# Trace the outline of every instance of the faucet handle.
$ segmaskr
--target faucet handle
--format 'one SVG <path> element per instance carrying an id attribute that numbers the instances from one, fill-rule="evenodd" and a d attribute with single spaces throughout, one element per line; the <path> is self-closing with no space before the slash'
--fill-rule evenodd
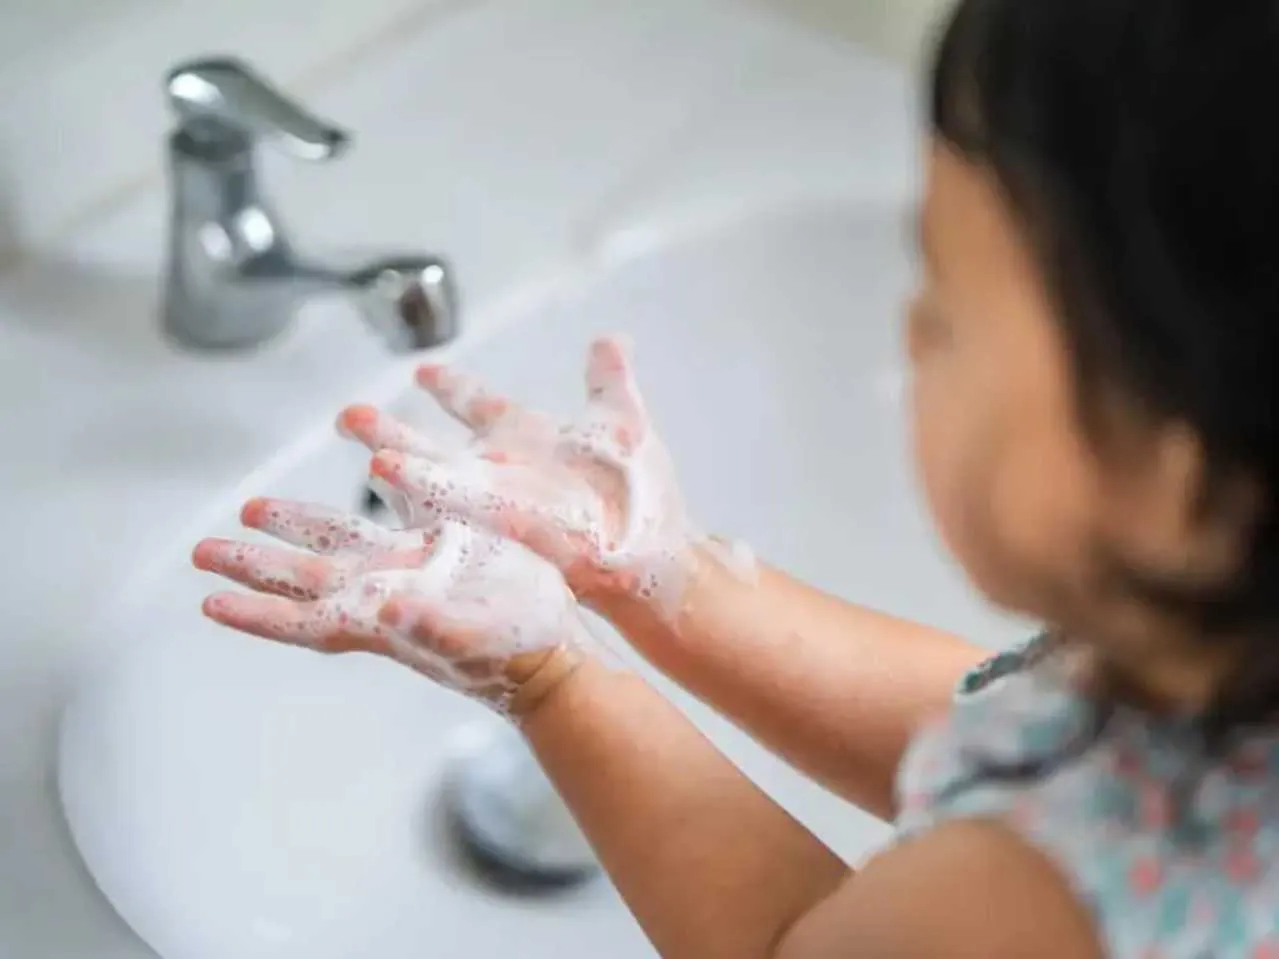
<path id="1" fill-rule="evenodd" d="M 256 138 L 269 136 L 282 142 L 290 152 L 302 159 L 325 160 L 337 156 L 351 139 L 345 131 L 315 116 L 277 90 L 242 61 L 232 57 L 211 57 L 184 62 L 174 67 L 165 79 L 169 103 L 178 117 L 181 130 L 197 142 L 211 145 L 228 142 L 246 147 Z"/>

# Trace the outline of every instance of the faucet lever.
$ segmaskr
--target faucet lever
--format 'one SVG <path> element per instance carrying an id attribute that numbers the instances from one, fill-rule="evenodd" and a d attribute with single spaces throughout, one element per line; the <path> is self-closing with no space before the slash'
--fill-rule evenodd
<path id="1" fill-rule="evenodd" d="M 268 137 L 279 141 L 295 156 L 309 160 L 325 160 L 338 156 L 351 138 L 344 130 L 315 116 L 276 89 L 242 61 L 231 57 L 210 57 L 185 62 L 172 69 L 166 79 L 167 98 L 180 123 L 178 134 L 195 147 L 218 152 L 248 150 L 255 139 Z"/>

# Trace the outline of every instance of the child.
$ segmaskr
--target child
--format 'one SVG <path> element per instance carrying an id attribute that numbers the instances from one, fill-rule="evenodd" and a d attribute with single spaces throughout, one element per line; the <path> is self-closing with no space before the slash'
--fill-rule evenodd
<path id="1" fill-rule="evenodd" d="M 244 518 L 310 553 L 206 541 L 196 562 L 274 596 L 221 594 L 205 606 L 212 617 L 249 632 L 327 650 L 378 650 L 507 711 L 518 722 L 651 940 L 666 957 L 1218 957 L 1279 957 L 1279 628 L 1279 180 L 1279 145 L 1268 110 L 1279 85 L 1279 1 L 1262 0 L 962 0 L 943 37 L 933 74 L 927 188 L 918 224 L 925 267 L 907 327 L 918 469 L 939 529 L 977 588 L 1001 605 L 1049 623 L 1042 638 L 979 669 L 980 652 L 962 641 L 840 603 L 696 534 L 681 507 L 671 468 L 637 393 L 624 344 L 605 339 L 592 349 L 587 414 L 572 424 L 554 424 L 441 369 L 424 369 L 421 382 L 477 434 L 468 451 L 444 456 L 410 430 L 365 407 L 344 413 L 343 426 L 376 451 L 372 468 L 408 505 L 409 531 L 394 533 L 298 504 L 253 502 Z M 579 601 L 608 617 L 651 662 L 830 788 L 900 825 L 900 841 L 855 874 L 746 780 L 649 686 L 592 660 L 565 583 Z"/>

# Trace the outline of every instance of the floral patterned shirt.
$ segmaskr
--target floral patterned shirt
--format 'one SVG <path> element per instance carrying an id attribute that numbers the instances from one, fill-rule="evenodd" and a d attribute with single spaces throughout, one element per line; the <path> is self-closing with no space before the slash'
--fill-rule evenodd
<path id="1" fill-rule="evenodd" d="M 1115 959 L 1279 959 L 1279 731 L 1253 735 L 1237 743 L 1220 761 L 1206 761 L 1192 721 L 1155 717 L 1132 708 L 1114 707 L 1099 727 L 1097 706 L 1079 691 L 1049 641 L 1042 639 L 997 656 L 964 679 L 949 716 L 917 737 L 899 772 L 899 833 L 904 839 L 948 820 L 969 817 L 997 819 L 1051 857 L 1094 917 L 1099 936 Z"/>

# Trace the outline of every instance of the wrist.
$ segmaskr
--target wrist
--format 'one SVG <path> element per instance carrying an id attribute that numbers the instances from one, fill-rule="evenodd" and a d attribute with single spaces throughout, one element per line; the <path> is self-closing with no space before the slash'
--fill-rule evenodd
<path id="1" fill-rule="evenodd" d="M 671 566 L 668 582 L 677 586 L 660 596 L 647 595 L 630 582 L 580 598 L 584 606 L 604 618 L 638 651 L 646 655 L 651 649 L 668 647 L 684 631 L 689 620 L 697 615 L 697 610 L 705 604 L 701 598 L 720 589 L 724 580 L 740 582 L 742 578 L 735 574 L 733 565 L 725 560 L 733 548 L 717 539 L 688 543 Z"/>
<path id="2" fill-rule="evenodd" d="M 550 700 L 559 688 L 568 682 L 586 662 L 586 655 L 574 646 L 566 644 L 543 653 L 522 656 L 512 661 L 507 671 L 508 678 L 515 683 L 516 687 L 507 704 L 508 713 L 518 723 L 525 723 Z"/>

